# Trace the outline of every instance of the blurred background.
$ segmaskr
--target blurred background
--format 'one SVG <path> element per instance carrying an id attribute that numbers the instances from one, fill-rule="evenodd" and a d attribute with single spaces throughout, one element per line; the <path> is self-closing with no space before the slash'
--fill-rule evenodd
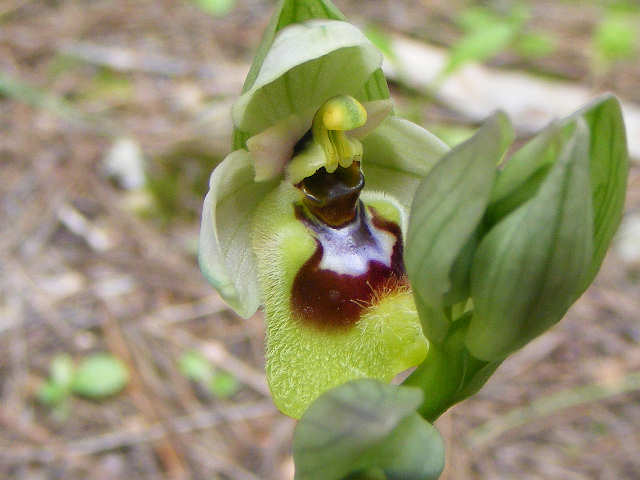
<path id="1" fill-rule="evenodd" d="M 200 210 L 210 171 L 228 153 L 231 134 L 230 109 L 275 2 L 260 0 L 0 0 L 0 479 L 291 479 L 293 474 L 290 446 L 294 423 L 273 408 L 263 374 L 263 314 L 244 322 L 233 314 L 204 280 L 195 264 Z M 481 119 L 498 107 L 510 113 L 522 141 L 555 116 L 566 115 L 602 91 L 614 91 L 623 101 L 633 162 L 623 226 L 597 280 L 559 325 L 507 360 L 478 395 L 452 409 L 436 423 L 447 442 L 447 467 L 443 479 L 640 479 L 640 69 L 640 4 L 636 1 L 590 1 L 336 0 L 336 4 L 383 50 L 397 112 L 429 128 L 452 145 L 468 137 Z"/>

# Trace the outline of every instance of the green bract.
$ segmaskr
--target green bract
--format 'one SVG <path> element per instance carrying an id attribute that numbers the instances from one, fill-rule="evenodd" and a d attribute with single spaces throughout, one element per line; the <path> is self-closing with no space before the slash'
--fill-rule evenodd
<path id="1" fill-rule="evenodd" d="M 239 315 L 249 317 L 263 304 L 267 323 L 266 374 L 275 403 L 285 414 L 302 419 L 294 447 L 299 478 L 341 478 L 351 472 L 371 470 L 395 478 L 437 478 L 442 467 L 440 441 L 429 423 L 452 405 L 477 392 L 506 357 L 560 320 L 596 276 L 622 214 L 628 165 L 624 128 L 618 100 L 606 95 L 567 118 L 552 124 L 504 161 L 515 135 L 507 117 L 499 112 L 491 116 L 471 138 L 452 149 L 421 127 L 395 116 L 381 69 L 382 55 L 328 0 L 281 0 L 269 26 L 233 112 L 235 148 L 213 172 L 203 211 L 198 261 L 205 276 Z M 404 383 L 422 390 L 382 385 L 413 365 L 418 367 Z M 431 456 L 422 458 L 416 443 L 425 441 Z"/>
<path id="2" fill-rule="evenodd" d="M 315 402 L 302 418 L 294 436 L 293 453 L 296 464 L 296 480 L 336 480 L 344 478 L 352 471 L 366 471 L 375 479 L 374 472 L 382 472 L 390 478 L 429 480 L 438 478 L 444 467 L 444 445 L 436 429 L 423 420 L 414 410 L 422 402 L 422 392 L 418 389 L 383 384 L 370 380 L 365 379 L 351 382 L 333 390 Z"/>
<path id="3" fill-rule="evenodd" d="M 622 115 L 618 101 L 612 96 L 603 96 L 569 117 L 552 124 L 514 153 L 503 168 L 486 170 L 499 161 L 511 137 L 494 116 L 470 139 L 445 155 L 420 186 L 412 206 L 405 258 L 425 333 L 431 342 L 429 357 L 407 380 L 408 384 L 421 386 L 430 394 L 421 409 L 426 418 L 433 419 L 454 403 L 476 392 L 505 358 L 559 321 L 595 278 L 622 215 L 628 169 L 628 157 Z M 482 175 L 469 165 L 469 153 L 475 166 L 487 162 Z M 461 188 L 470 193 L 460 195 Z M 467 173 L 459 175 L 462 167 Z"/>

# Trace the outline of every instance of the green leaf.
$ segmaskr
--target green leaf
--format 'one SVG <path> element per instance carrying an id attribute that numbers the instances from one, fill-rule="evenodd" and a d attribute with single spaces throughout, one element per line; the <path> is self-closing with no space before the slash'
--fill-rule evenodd
<path id="1" fill-rule="evenodd" d="M 482 6 L 464 8 L 456 20 L 456 22 L 461 28 L 467 32 L 485 31 L 498 23 L 504 23 L 505 19 L 500 17 L 490 9 Z"/>
<path id="2" fill-rule="evenodd" d="M 467 348 L 477 358 L 489 361 L 499 360 L 528 342 L 558 321 L 577 297 L 588 271 L 593 251 L 593 215 L 589 181 L 589 131 L 585 121 L 578 120 L 560 156 L 533 198 L 507 216 L 484 237 L 476 253 L 472 269 L 471 284 L 474 313 L 466 337 Z"/>
<path id="3" fill-rule="evenodd" d="M 62 354 L 54 356 L 50 366 L 50 381 L 64 389 L 68 389 L 72 382 L 75 367 L 71 358 L 68 354 Z"/>
<path id="4" fill-rule="evenodd" d="M 413 480 L 437 479 L 444 468 L 444 446 L 436 429 L 414 412 L 423 399 L 419 389 L 382 384 L 369 378 L 350 382 L 327 392 L 312 404 L 300 421 L 294 434 L 293 453 L 296 469 L 295 480 L 335 480 L 343 478 L 351 473 L 380 468 L 390 478 Z"/>
<path id="5" fill-rule="evenodd" d="M 247 151 L 240 150 L 230 154 L 212 173 L 210 181 L 210 189 L 204 201 L 199 248 L 199 264 L 204 275 L 225 300 L 240 316 L 247 318 L 254 314 L 261 302 L 257 276 L 255 255 L 251 246 L 250 234 L 252 217 L 257 206 L 267 193 L 278 185 L 275 181 L 254 183 L 254 167 Z"/>
<path id="6" fill-rule="evenodd" d="M 378 128 L 371 133 L 362 141 L 364 149 L 362 167 L 365 178 L 365 190 L 386 192 L 398 200 L 408 211 L 415 191 L 420 182 L 437 162 L 449 149 L 442 141 L 423 128 L 407 120 L 395 116 L 391 116 L 381 123 Z"/>
<path id="7" fill-rule="evenodd" d="M 101 399 L 115 394 L 122 390 L 128 382 L 129 378 L 128 370 L 122 361 L 112 355 L 104 353 L 98 353 L 90 356 L 80 363 L 75 374 L 71 387 L 73 392 L 79 395 L 95 399 Z"/>
<path id="8" fill-rule="evenodd" d="M 594 252 L 589 272 L 585 277 L 581 291 L 587 288 L 598 272 L 610 243 L 622 217 L 624 205 L 629 164 L 624 123 L 619 101 L 610 94 L 598 98 L 570 116 L 549 126 L 512 156 L 498 175 L 492 194 L 486 217 L 488 223 L 493 225 L 534 196 L 556 161 L 570 133 L 579 119 L 585 120 L 589 128 L 589 164 L 594 224 L 593 229 Z"/>
<path id="9" fill-rule="evenodd" d="M 37 398 L 40 403 L 49 407 L 55 407 L 61 404 L 69 395 L 69 390 L 62 385 L 56 383 L 50 380 L 49 380 L 41 385 L 37 392 Z"/>
<path id="10" fill-rule="evenodd" d="M 486 220 L 489 225 L 494 225 L 510 213 L 534 196 L 555 162 L 564 144 L 564 134 L 558 124 L 554 123 L 528 142 L 507 161 L 505 168 L 499 171 L 491 195 L 490 203 L 487 209 Z"/>
<path id="11" fill-rule="evenodd" d="M 214 16 L 218 17 L 223 16 L 231 12 L 235 6 L 235 0 L 195 0 L 195 3 L 204 11 Z"/>
<path id="12" fill-rule="evenodd" d="M 245 93 L 253 87 L 259 72 L 278 32 L 289 25 L 304 22 L 311 19 L 347 20 L 344 16 L 333 4 L 330 0 L 280 0 L 265 32 L 244 84 L 242 92 Z M 389 90 L 382 70 L 378 69 L 370 77 L 356 96 L 360 101 L 371 101 L 389 98 Z M 233 134 L 233 149 L 245 148 L 245 142 L 252 135 L 235 127 Z"/>
<path id="13" fill-rule="evenodd" d="M 444 69 L 444 73 L 449 74 L 464 64 L 470 62 L 481 62 L 499 53 L 504 50 L 512 43 L 513 39 L 517 32 L 517 27 L 507 23 L 495 23 L 486 28 L 475 30 L 464 37 L 452 47 L 448 62 Z"/>
<path id="14" fill-rule="evenodd" d="M 213 376 L 213 368 L 207 359 L 199 352 L 195 350 L 190 350 L 183 353 L 180 357 L 178 363 L 179 368 L 182 374 L 189 379 L 198 382 L 208 382 Z"/>
<path id="15" fill-rule="evenodd" d="M 629 157 L 627 149 L 626 132 L 620 102 L 614 96 L 606 95 L 597 99 L 570 117 L 574 121 L 580 117 L 584 118 L 589 126 L 590 134 L 589 152 L 590 156 L 590 183 L 592 195 L 593 215 L 593 258 L 581 289 L 582 292 L 589 286 L 597 274 L 623 215 L 629 168 Z"/>
<path id="16" fill-rule="evenodd" d="M 491 116 L 473 137 L 448 152 L 429 173 L 417 189 L 411 209 L 405 252 L 405 263 L 425 332 L 430 340 L 438 342 L 443 340 L 449 326 L 447 319 L 438 313 L 444 306 L 444 296 L 453 288 L 450 279 L 452 266 L 478 226 L 485 210 L 494 181 L 496 168 L 506 149 L 513 139 L 513 131 L 508 119 L 504 114 L 498 113 Z M 469 274 L 462 274 L 463 284 Z"/>
<path id="17" fill-rule="evenodd" d="M 557 46 L 557 43 L 554 37 L 547 33 L 537 32 L 533 32 L 529 33 L 524 33 L 519 36 L 518 37 L 514 46 L 515 50 L 521 55 L 526 58 L 540 58 L 549 55 L 555 51 Z"/>
<path id="18" fill-rule="evenodd" d="M 251 88 L 238 99 L 233 108 L 233 119 L 236 127 L 252 135 L 260 132 L 291 116 L 312 117 L 325 101 L 339 94 L 357 95 L 368 79 L 381 65 L 382 55 L 358 29 L 346 22 L 331 20 L 313 20 L 302 24 L 292 25 L 280 32 L 276 37 Z"/>
<path id="19" fill-rule="evenodd" d="M 629 18 L 629 14 L 610 13 L 600 22 L 595 31 L 593 40 L 596 52 L 602 60 L 610 62 L 627 59 L 634 57 L 637 52 L 638 39 L 640 34 L 640 30 L 638 26 L 637 18 Z"/>

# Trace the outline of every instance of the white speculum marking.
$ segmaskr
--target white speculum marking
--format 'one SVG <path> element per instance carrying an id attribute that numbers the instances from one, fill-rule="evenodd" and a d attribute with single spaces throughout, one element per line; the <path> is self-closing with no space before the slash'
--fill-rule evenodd
<path id="1" fill-rule="evenodd" d="M 388 267 L 392 266 L 391 261 L 396 238 L 392 233 L 376 227 L 360 205 L 359 212 L 354 220 L 343 227 L 316 231 L 317 237 L 323 249 L 323 254 L 318 269 L 331 271 L 341 275 L 358 276 L 365 274 L 368 270 L 370 262 L 378 262 Z"/>

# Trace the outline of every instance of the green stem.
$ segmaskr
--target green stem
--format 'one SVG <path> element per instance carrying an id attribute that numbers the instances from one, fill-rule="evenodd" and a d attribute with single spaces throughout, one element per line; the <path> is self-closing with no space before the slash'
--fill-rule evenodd
<path id="1" fill-rule="evenodd" d="M 424 400 L 418 411 L 426 420 L 432 423 L 450 407 L 476 393 L 486 382 L 499 366 L 502 361 L 490 362 L 482 361 L 472 356 L 467 349 L 464 342 L 470 316 L 466 316 L 454 322 L 444 342 L 440 343 L 430 342 L 429 351 L 425 360 L 405 381 L 404 385 L 419 386 L 424 392 Z"/>

